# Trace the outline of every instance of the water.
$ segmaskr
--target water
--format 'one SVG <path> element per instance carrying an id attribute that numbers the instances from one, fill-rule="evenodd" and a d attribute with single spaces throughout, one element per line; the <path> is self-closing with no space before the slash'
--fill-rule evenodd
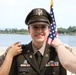
<path id="1" fill-rule="evenodd" d="M 8 46 L 13 43 L 16 42 L 20 41 L 22 44 L 26 44 L 30 42 L 31 40 L 31 39 L 30 35 L 26 35 L 12 34 L 0 34 L 0 46 Z M 70 36 L 66 35 L 68 36 L 61 35 L 63 36 L 59 36 L 59 38 L 62 42 L 70 45 L 71 46 L 75 46 L 76 48 L 76 36 Z"/>
<path id="2" fill-rule="evenodd" d="M 59 39 L 64 43 L 68 44 L 68 45 L 76 47 L 76 36 L 70 35 L 64 35 L 66 36 L 62 35 L 64 36 L 59 36 Z"/>
<path id="3" fill-rule="evenodd" d="M 15 42 L 21 42 L 22 44 L 26 44 L 30 42 L 31 41 L 31 37 L 29 35 L 25 35 L 13 34 L 0 34 L 0 46 L 7 46 Z"/>

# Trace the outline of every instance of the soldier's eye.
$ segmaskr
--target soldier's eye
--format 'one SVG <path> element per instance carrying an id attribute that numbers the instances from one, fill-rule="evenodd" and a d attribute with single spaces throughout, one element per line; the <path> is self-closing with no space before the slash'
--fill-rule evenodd
<path id="1" fill-rule="evenodd" d="M 47 28 L 48 27 L 44 25 L 40 27 L 42 28 L 43 29 Z"/>
<path id="2" fill-rule="evenodd" d="M 31 27 L 34 29 L 44 29 L 48 28 L 48 25 L 32 25 Z"/>
<path id="3" fill-rule="evenodd" d="M 38 29 L 38 26 L 33 26 L 33 29 Z"/>

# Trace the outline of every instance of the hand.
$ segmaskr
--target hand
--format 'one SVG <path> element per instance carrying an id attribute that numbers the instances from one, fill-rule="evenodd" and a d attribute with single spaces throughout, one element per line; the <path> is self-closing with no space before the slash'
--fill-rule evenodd
<path id="1" fill-rule="evenodd" d="M 51 45 L 56 48 L 59 44 L 63 44 L 62 43 L 58 38 L 55 38 L 52 42 L 52 44 Z"/>
<path id="2" fill-rule="evenodd" d="M 57 46 L 62 45 L 67 49 L 72 52 L 72 48 L 67 44 L 63 43 L 57 38 L 55 38 L 52 43 L 51 45 L 56 48 Z"/>
<path id="3" fill-rule="evenodd" d="M 21 53 L 22 52 L 21 43 L 19 42 L 17 42 L 13 44 L 8 47 L 7 50 L 8 51 L 7 54 L 11 56 L 12 57 L 13 57 Z"/>

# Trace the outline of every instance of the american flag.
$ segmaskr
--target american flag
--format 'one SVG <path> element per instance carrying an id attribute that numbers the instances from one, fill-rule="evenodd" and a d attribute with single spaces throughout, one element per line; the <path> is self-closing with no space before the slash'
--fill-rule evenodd
<path id="1" fill-rule="evenodd" d="M 51 43 L 54 39 L 54 38 L 58 37 L 58 35 L 56 23 L 54 14 L 53 7 L 53 0 L 51 0 L 50 9 L 50 14 L 53 20 L 53 22 L 50 27 L 50 32 L 48 36 L 47 41 L 50 45 Z"/>

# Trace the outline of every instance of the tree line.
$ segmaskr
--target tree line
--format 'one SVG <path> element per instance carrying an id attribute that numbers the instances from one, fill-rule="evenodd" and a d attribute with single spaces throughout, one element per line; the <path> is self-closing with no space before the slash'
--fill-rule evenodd
<path id="1" fill-rule="evenodd" d="M 1 28 L 0 30 L 0 34 L 28 34 L 28 33 L 27 29 L 15 29 L 17 28 L 13 29 L 7 28 L 3 30 Z"/>
<path id="2" fill-rule="evenodd" d="M 58 33 L 61 34 L 65 34 L 72 35 L 76 35 L 76 26 L 71 26 L 66 29 L 67 28 L 58 28 Z"/>
<path id="3" fill-rule="evenodd" d="M 7 28 L 3 30 L 1 28 L 0 30 L 0 34 L 28 34 L 28 30 L 26 29 L 13 29 Z M 61 27 L 56 30 L 58 30 L 58 34 L 62 34 L 67 35 L 65 34 L 72 35 L 76 35 L 76 26 L 71 26 L 67 28 L 63 28 Z"/>

